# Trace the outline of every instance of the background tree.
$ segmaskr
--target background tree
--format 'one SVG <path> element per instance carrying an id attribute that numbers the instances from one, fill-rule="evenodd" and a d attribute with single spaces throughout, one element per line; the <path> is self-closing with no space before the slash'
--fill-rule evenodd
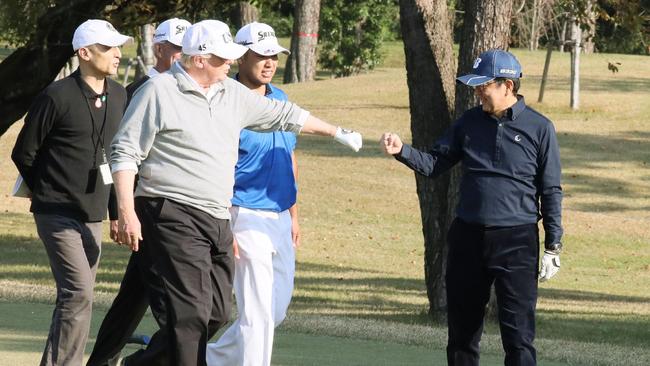
<path id="1" fill-rule="evenodd" d="M 25 34 L 30 36 L 17 35 L 13 38 L 14 42 L 27 39 L 26 46 L 19 48 L 6 58 L 0 65 L 0 125 L 0 135 L 4 133 L 14 122 L 22 117 L 36 95 L 54 79 L 73 53 L 71 45 L 72 34 L 78 25 L 87 19 L 97 17 L 110 1 L 86 0 L 73 2 L 62 1 L 49 8 L 36 19 L 37 29 Z"/>
<path id="2" fill-rule="evenodd" d="M 419 149 L 429 148 L 437 137 L 441 135 L 452 123 L 454 112 L 454 78 L 456 74 L 456 63 L 453 56 L 452 41 L 452 30 L 446 2 L 427 0 L 399 0 L 400 20 L 405 55 L 411 120 L 412 145 Z M 456 194 L 452 174 L 447 174 L 435 180 L 415 174 L 423 228 L 425 252 L 424 257 L 424 268 L 429 306 L 429 314 L 434 317 L 444 316 L 447 308 L 445 293 L 444 275 L 446 263 L 446 231 L 450 222 Z"/>
<path id="3" fill-rule="evenodd" d="M 259 11 L 256 6 L 258 1 L 237 1 L 234 5 L 231 14 L 230 18 L 232 26 L 237 30 L 245 25 L 253 22 L 259 20 Z"/>
<path id="4" fill-rule="evenodd" d="M 317 61 L 316 50 L 318 40 L 320 9 L 321 0 L 296 0 L 295 7 L 294 22 L 290 49 L 291 53 L 287 59 L 284 76 L 284 83 L 290 83 L 310 81 L 314 80 L 316 72 L 316 65 Z"/>
<path id="5" fill-rule="evenodd" d="M 135 34 L 134 29 L 140 25 L 163 20 L 175 16 L 185 16 L 192 21 L 213 9 L 215 5 L 199 0 L 151 0 L 140 2 L 125 0 L 3 0 L 0 4 L 3 11 L 14 6 L 17 12 L 15 16 L 22 21 L 15 32 L 8 38 L 13 45 L 20 46 L 0 64 L 0 137 L 15 122 L 25 114 L 34 97 L 52 81 L 73 54 L 71 42 L 74 31 L 79 24 L 88 19 L 95 18 L 107 19 L 118 29 L 124 33 Z M 7 19 L 11 16 L 3 13 L 0 17 L 0 28 L 17 22 Z"/>
<path id="6" fill-rule="evenodd" d="M 137 66 L 134 79 L 138 80 L 146 75 L 147 71 L 155 64 L 155 58 L 153 50 L 153 36 L 155 32 L 155 25 L 150 23 L 138 27 L 139 33 L 138 37 L 134 37 L 138 42 L 137 56 L 141 58 L 144 69 Z"/>
<path id="7" fill-rule="evenodd" d="M 515 0 L 513 6 L 513 12 L 511 30 L 511 44 L 513 47 L 524 48 L 531 50 L 535 50 L 539 48 L 541 39 L 557 38 L 557 36 L 552 34 L 554 30 L 555 11 L 554 10 L 555 0 Z"/>
<path id="8" fill-rule="evenodd" d="M 596 33 L 594 40 L 596 50 L 600 52 L 615 53 L 626 53 L 650 55 L 650 0 L 599 0 L 595 9 L 597 14 L 596 25 Z"/>
<path id="9" fill-rule="evenodd" d="M 322 66 L 331 71 L 337 78 L 357 74 L 364 70 L 373 69 L 381 60 L 380 48 L 391 29 L 391 24 L 396 21 L 397 7 L 393 0 L 363 0 L 352 2 L 344 0 L 323 0 L 321 14 L 321 40 L 319 60 Z"/>
<path id="10" fill-rule="evenodd" d="M 416 148 L 425 149 L 431 148 L 433 144 L 458 116 L 466 110 L 478 104 L 471 88 L 463 87 L 455 88 L 456 69 L 453 56 L 451 27 L 446 3 L 432 0 L 400 0 L 400 20 L 405 51 L 413 143 Z M 459 171 L 458 167 L 434 180 L 415 174 L 421 213 L 425 246 L 425 278 L 429 303 L 429 314 L 437 319 L 446 313 L 446 300 L 444 278 L 446 266 L 446 247 L 447 231 L 453 219 L 457 198 Z M 463 4 L 464 14 L 458 60 L 458 74 L 465 74 L 470 70 L 474 60 L 481 52 L 491 48 L 508 49 L 512 0 L 466 0 Z"/>

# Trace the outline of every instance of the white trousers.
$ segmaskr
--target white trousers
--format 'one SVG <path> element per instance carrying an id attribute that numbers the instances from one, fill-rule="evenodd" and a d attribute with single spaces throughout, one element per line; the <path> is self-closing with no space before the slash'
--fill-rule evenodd
<path id="1" fill-rule="evenodd" d="M 234 206 L 231 210 L 232 219 L 231 223 L 233 234 L 238 243 L 240 259 L 235 259 L 234 289 L 238 311 L 238 317 L 235 321 L 216 342 L 208 344 L 206 354 L 208 366 L 259 366 L 270 365 L 275 327 L 279 325 L 285 318 L 292 294 L 295 270 L 295 255 L 291 235 L 291 218 L 288 210 L 279 213 L 270 211 L 249 209 Z"/>

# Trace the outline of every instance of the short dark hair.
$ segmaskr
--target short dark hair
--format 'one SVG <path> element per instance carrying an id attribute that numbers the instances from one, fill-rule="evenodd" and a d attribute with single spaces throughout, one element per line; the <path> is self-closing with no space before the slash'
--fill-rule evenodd
<path id="1" fill-rule="evenodd" d="M 511 80 L 513 83 L 513 93 L 516 95 L 520 87 L 520 79 L 518 78 L 506 78 L 498 77 L 500 78 L 495 78 L 495 82 L 499 84 L 503 84 L 506 80 Z"/>

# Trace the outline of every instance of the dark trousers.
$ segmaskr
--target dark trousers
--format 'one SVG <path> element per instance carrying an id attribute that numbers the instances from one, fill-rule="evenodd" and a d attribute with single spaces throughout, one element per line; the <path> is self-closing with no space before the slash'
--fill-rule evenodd
<path id="1" fill-rule="evenodd" d="M 448 364 L 456 366 L 479 366 L 479 342 L 481 337 L 486 306 L 489 299 L 491 286 L 494 282 L 497 300 L 499 321 L 502 341 L 505 352 L 505 365 L 536 365 L 536 353 L 533 343 L 535 332 L 535 311 L 537 295 L 537 273 L 539 253 L 539 237 L 537 225 L 531 224 L 509 227 L 488 227 L 466 223 L 457 218 L 451 226 L 448 237 L 449 250 L 446 276 L 449 336 L 447 350 Z"/>
<path id="2" fill-rule="evenodd" d="M 101 250 L 102 222 L 85 223 L 73 218 L 54 214 L 34 214 L 38 234 L 44 244 L 57 290 L 56 303 L 52 316 L 52 321 L 40 365 L 44 366 L 65 365 L 81 365 L 91 320 L 93 296 L 93 288 Z"/>
<path id="3" fill-rule="evenodd" d="M 217 219 L 198 209 L 163 198 L 138 197 L 135 201 L 136 211 L 142 226 L 143 240 L 140 247 L 147 245 L 153 273 L 160 281 L 161 286 L 147 283 L 148 293 L 153 314 L 162 329 L 153 336 L 151 345 L 144 351 L 127 357 L 127 366 L 144 365 L 206 365 L 206 343 L 230 318 L 234 266 L 232 249 L 233 239 L 228 220 Z M 153 344 L 163 344 L 162 350 L 153 354 L 149 351 Z"/>
<path id="4" fill-rule="evenodd" d="M 138 252 L 132 252 L 117 295 L 103 320 L 96 338 L 94 347 L 86 366 L 103 366 L 116 365 L 121 351 L 141 321 L 149 305 L 149 290 L 147 284 L 155 286 L 157 291 L 161 291 L 161 281 L 153 274 L 147 246 L 142 246 Z M 153 337 L 149 353 L 160 353 L 165 347 Z M 163 304 L 156 304 L 154 312 L 164 312 L 162 308 Z M 152 352 L 155 348 L 158 352 Z"/>

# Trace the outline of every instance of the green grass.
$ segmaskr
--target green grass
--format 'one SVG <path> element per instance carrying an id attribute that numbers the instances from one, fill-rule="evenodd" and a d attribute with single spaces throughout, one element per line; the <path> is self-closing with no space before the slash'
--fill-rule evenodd
<path id="1" fill-rule="evenodd" d="M 441 365 L 445 363 L 446 355 L 443 348 L 432 348 L 425 345 L 410 345 L 397 342 L 356 339 L 349 337 L 341 337 L 295 332 L 289 324 L 276 332 L 272 365 L 278 366 L 335 366 L 344 365 L 348 366 L 359 365 L 390 366 L 399 365 L 410 366 L 428 364 Z M 37 364 L 40 359 L 40 350 L 44 345 L 48 323 L 50 319 L 51 306 L 42 304 L 6 303 L 0 301 L 0 310 L 4 320 L 0 326 L 0 351 L 5 363 L 18 365 Z M 97 332 L 105 311 L 101 308 L 94 310 L 89 342 L 86 348 L 87 356 L 92 349 L 95 339 L 91 337 Z M 148 313 L 135 333 L 142 334 L 151 334 L 156 329 L 155 322 Z M 501 365 L 501 358 L 495 355 L 487 355 L 481 358 L 484 365 Z M 138 346 L 128 345 L 123 353 L 125 355 L 136 350 Z M 562 365 L 556 362 L 545 362 L 545 365 Z M 287 323 L 296 323 L 296 319 L 290 319 Z"/>
<path id="2" fill-rule="evenodd" d="M 431 323 L 426 316 L 427 302 L 423 275 L 421 222 L 412 172 L 381 153 L 376 142 L 383 131 L 391 130 L 410 140 L 410 120 L 402 44 L 388 43 L 384 65 L 375 71 L 346 79 L 323 79 L 317 82 L 281 86 L 291 99 L 327 121 L 360 130 L 364 136 L 364 148 L 356 154 L 326 138 L 301 136 L 298 143 L 299 199 L 303 245 L 298 252 L 296 287 L 289 318 L 281 330 L 275 353 L 275 364 L 310 364 L 311 360 L 291 358 L 315 356 L 337 364 L 382 364 L 379 358 L 373 363 L 364 363 L 363 356 L 373 356 L 393 344 L 403 359 L 429 354 L 421 364 L 440 364 L 445 342 L 446 327 Z M 647 56 L 613 55 L 582 55 L 581 60 L 581 109 L 573 112 L 569 107 L 569 55 L 554 53 L 544 103 L 536 103 L 545 53 L 514 50 L 523 65 L 522 93 L 529 104 L 553 120 L 558 132 L 563 168 L 565 247 L 559 276 L 541 285 L 538 306 L 538 353 L 545 366 L 554 362 L 576 365 L 650 365 L 650 181 L 648 148 L 650 144 L 650 70 Z M 37 240 L 26 200 L 5 196 L 0 202 L 0 298 L 29 307 L 52 302 L 53 286 L 42 244 Z M 97 306 L 106 308 L 115 292 L 129 253 L 109 243 L 106 238 L 97 282 Z M 0 139 L 0 186 L 9 191 L 17 172 L 8 158 L 20 126 L 18 122 Z M 488 323 L 482 344 L 487 359 L 499 365 L 501 354 L 497 325 Z M 607 60 L 621 62 L 620 73 L 613 74 L 607 70 Z M 0 338 L 0 357 L 4 360 L 6 345 L 6 338 Z M 42 343 L 30 345 L 30 352 L 39 353 Z M 45 337 L 44 331 L 33 330 L 33 336 Z M 322 350 L 307 344 L 323 342 Z M 48 320 L 35 326 L 46 329 Z M 0 311 L 0 326 L 6 322 Z"/>

